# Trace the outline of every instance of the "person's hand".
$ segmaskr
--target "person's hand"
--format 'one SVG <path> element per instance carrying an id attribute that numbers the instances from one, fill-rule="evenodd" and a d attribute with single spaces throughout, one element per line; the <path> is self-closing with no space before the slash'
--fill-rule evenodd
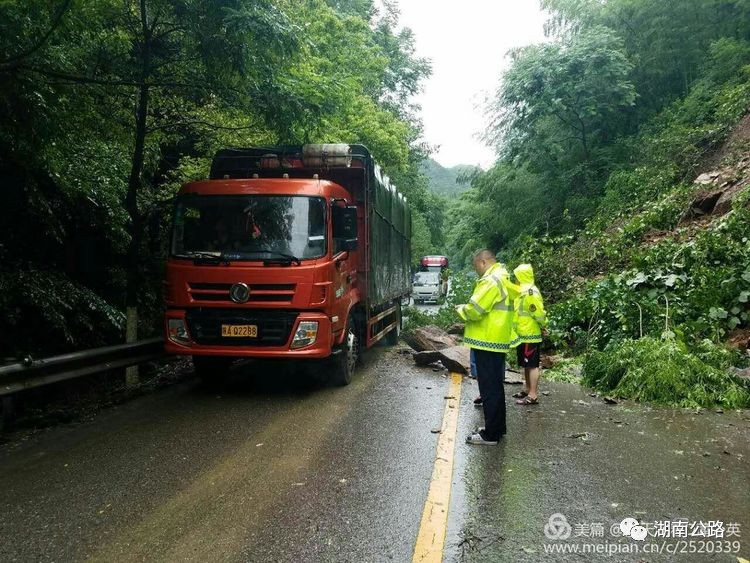
<path id="1" fill-rule="evenodd" d="M 461 308 L 462 310 L 463 305 L 456 305 L 454 308 L 455 312 L 458 314 L 460 314 Z"/>
<path id="2" fill-rule="evenodd" d="M 544 337 L 548 337 L 549 335 L 549 331 L 547 328 L 543 328 L 541 331 L 542 336 Z"/>

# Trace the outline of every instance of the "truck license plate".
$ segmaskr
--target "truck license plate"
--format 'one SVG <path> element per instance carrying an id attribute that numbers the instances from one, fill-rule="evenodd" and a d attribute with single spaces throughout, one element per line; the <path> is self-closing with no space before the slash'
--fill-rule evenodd
<path id="1" fill-rule="evenodd" d="M 258 329 L 257 325 L 233 325 L 221 324 L 221 333 L 222 337 L 234 337 L 257 338 L 258 334 Z"/>

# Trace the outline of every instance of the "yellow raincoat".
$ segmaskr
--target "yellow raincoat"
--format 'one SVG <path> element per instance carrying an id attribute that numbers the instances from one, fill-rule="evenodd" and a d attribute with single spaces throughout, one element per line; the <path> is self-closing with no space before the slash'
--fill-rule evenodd
<path id="1" fill-rule="evenodd" d="M 505 352 L 509 350 L 512 338 L 513 312 L 513 298 L 518 292 L 510 282 L 507 270 L 503 264 L 495 263 L 484 274 L 475 287 L 469 303 L 459 306 L 457 310 L 460 317 L 465 321 L 464 344 L 475 349 L 499 352 Z"/>
<path id="2" fill-rule="evenodd" d="M 534 274 L 532 266 L 528 264 L 522 264 L 515 269 L 514 273 L 518 282 L 519 295 L 514 301 L 514 317 L 512 347 L 525 343 L 537 343 L 542 342 L 541 330 L 546 327 L 548 322 L 541 293 L 534 283 Z"/>

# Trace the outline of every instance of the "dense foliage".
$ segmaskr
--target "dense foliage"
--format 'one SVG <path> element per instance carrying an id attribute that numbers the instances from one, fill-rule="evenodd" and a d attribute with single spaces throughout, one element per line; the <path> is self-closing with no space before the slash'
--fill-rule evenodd
<path id="1" fill-rule="evenodd" d="M 497 147 L 498 160 L 490 170 L 474 177 L 471 188 L 452 206 L 448 248 L 454 265 L 468 264 L 472 251 L 484 245 L 500 251 L 501 257 L 512 264 L 523 261 L 534 264 L 539 284 L 550 305 L 552 343 L 562 350 L 588 354 L 583 373 L 588 384 L 626 395 L 668 404 L 748 406 L 747 387 L 724 377 L 726 364 L 703 358 L 695 351 L 712 347 L 717 355 L 731 331 L 750 326 L 750 220 L 746 140 L 725 147 L 724 142 L 750 107 L 750 4 L 741 0 L 688 0 L 680 3 L 645 0 L 542 0 L 549 13 L 546 42 L 512 51 L 510 67 L 489 109 L 487 140 Z M 692 202 L 705 187 L 692 181 L 709 167 L 733 169 L 730 181 L 741 188 L 722 215 L 700 219 L 687 213 Z M 684 365 L 684 378 L 675 378 Z"/>
<path id="2" fill-rule="evenodd" d="M 717 144 L 748 107 L 747 73 L 744 69 L 750 62 L 750 20 L 747 3 L 740 0 L 692 0 L 676 3 L 642 0 L 546 0 L 542 3 L 551 13 L 547 42 L 512 51 L 511 64 L 489 109 L 490 124 L 486 138 L 496 146 L 499 158 L 494 168 L 474 178 L 473 186 L 453 213 L 459 220 L 448 236 L 450 254 L 465 264 L 472 249 L 483 244 L 502 250 L 526 245 L 525 236 L 566 235 L 577 233 L 590 221 L 598 222 L 647 202 L 677 183 L 699 162 L 695 158 Z"/>
<path id="3" fill-rule="evenodd" d="M 142 334 L 158 327 L 163 248 L 170 198 L 181 181 L 205 177 L 212 153 L 220 147 L 303 142 L 354 142 L 367 145 L 411 203 L 428 250 L 440 243 L 442 214 L 431 202 L 419 164 L 426 156 L 418 113 L 410 100 L 430 70 L 429 63 L 415 55 L 411 31 L 398 29 L 396 12 L 388 4 L 379 11 L 372 0 L 101 0 L 93 3 L 76 0 L 14 0 L 0 3 L 0 175 L 3 187 L 0 290 L 0 356 L 54 352 L 119 340 L 123 335 L 126 306 L 139 309 Z"/>

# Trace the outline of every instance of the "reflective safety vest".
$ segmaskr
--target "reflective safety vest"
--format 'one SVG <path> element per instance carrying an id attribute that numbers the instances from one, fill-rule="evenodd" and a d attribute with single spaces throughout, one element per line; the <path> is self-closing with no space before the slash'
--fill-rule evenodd
<path id="1" fill-rule="evenodd" d="M 514 318 L 512 347 L 524 343 L 537 343 L 542 342 L 541 329 L 546 327 L 548 322 L 540 290 L 534 284 L 534 273 L 530 264 L 522 264 L 515 269 L 514 273 L 519 284 L 519 295 L 514 301 L 515 314 Z"/>
<path id="2" fill-rule="evenodd" d="M 510 282 L 508 272 L 503 264 L 495 263 L 484 274 L 475 287 L 469 303 L 462 305 L 457 309 L 460 317 L 465 321 L 464 344 L 475 349 L 499 352 L 505 352 L 509 350 L 512 337 L 513 311 L 513 298 L 518 292 Z"/>

